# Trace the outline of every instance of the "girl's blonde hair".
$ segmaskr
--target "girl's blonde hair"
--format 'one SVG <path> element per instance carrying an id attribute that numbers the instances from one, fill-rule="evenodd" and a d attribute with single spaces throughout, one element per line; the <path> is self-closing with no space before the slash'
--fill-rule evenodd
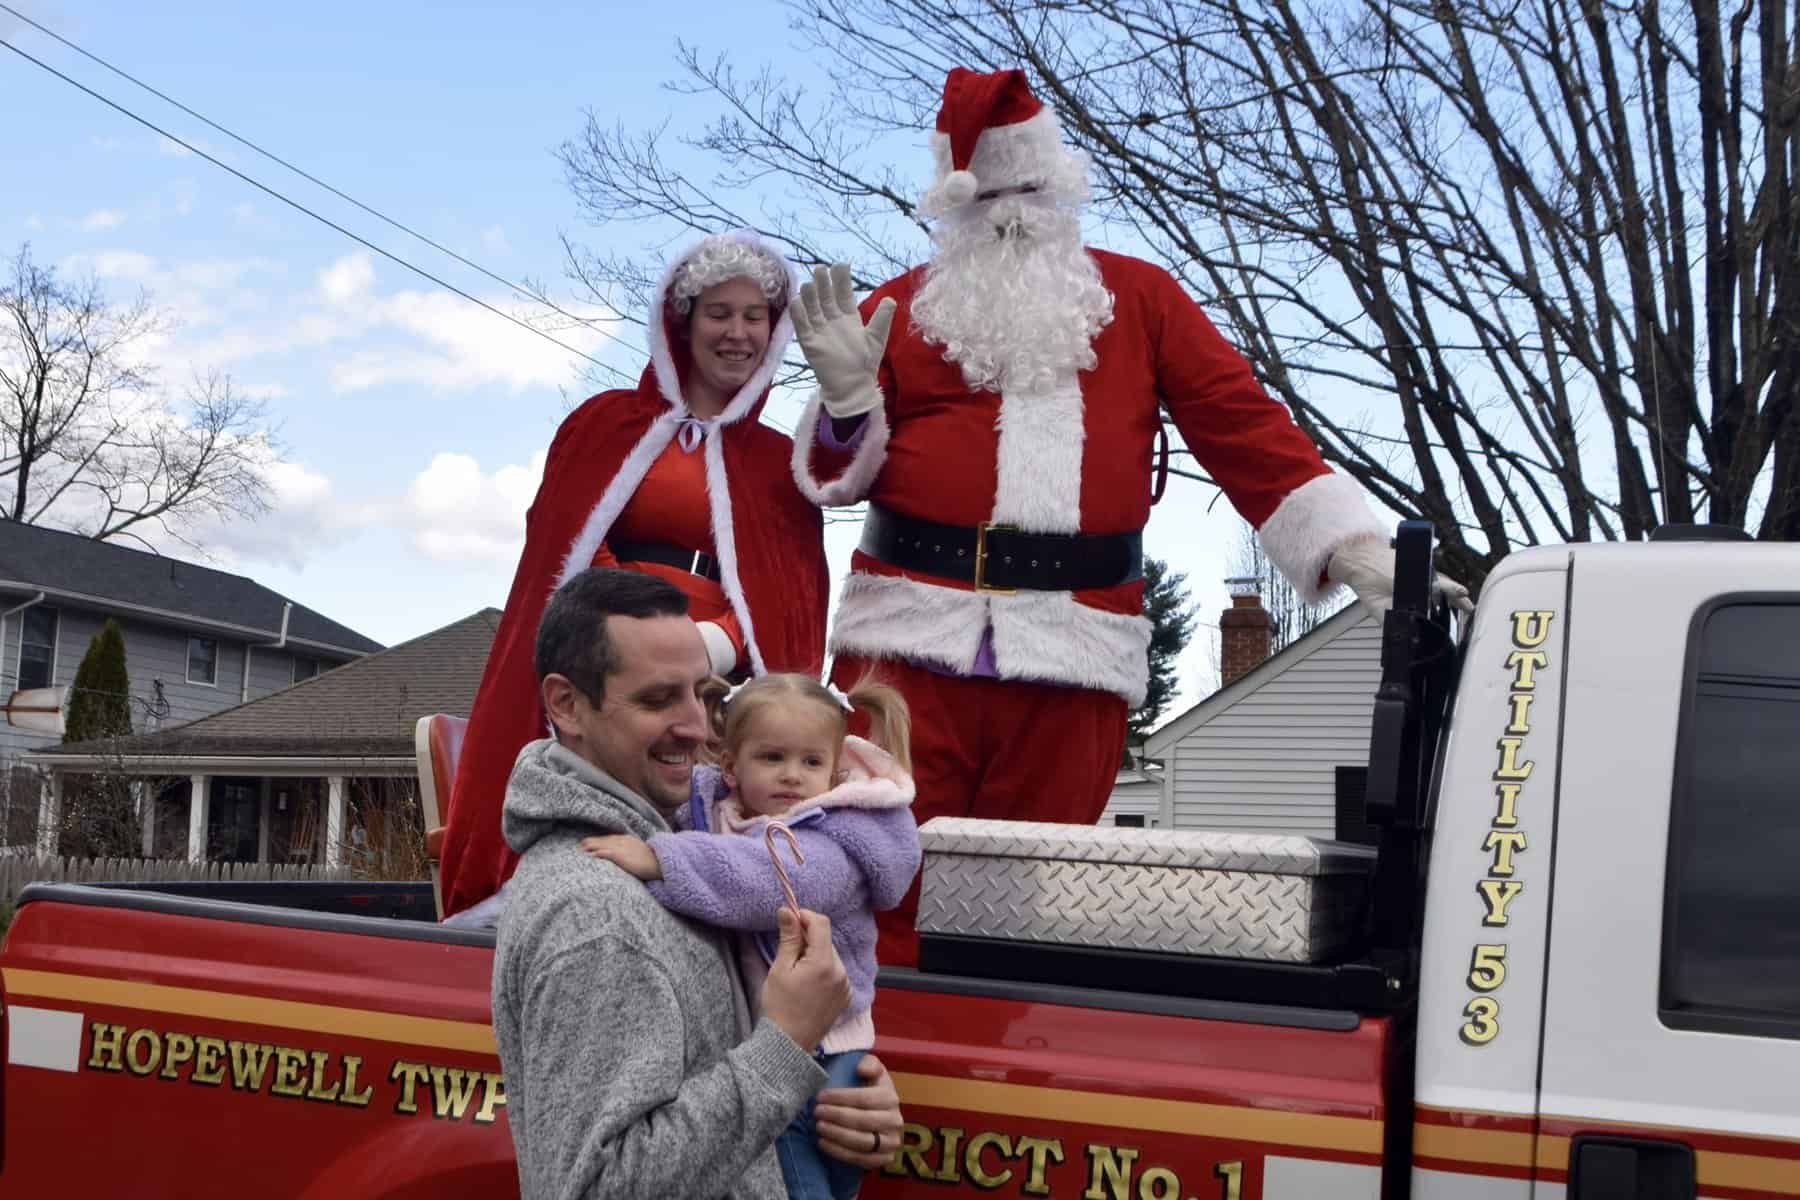
<path id="1" fill-rule="evenodd" d="M 848 713 L 820 680 L 801 673 L 770 673 L 747 682 L 725 703 L 730 686 L 716 677 L 703 688 L 702 697 L 707 704 L 712 741 L 708 757 L 716 758 L 724 750 L 736 751 L 747 734 L 754 713 L 787 697 L 812 701 L 837 721 L 839 739 L 849 732 Z M 892 756 L 903 770 L 911 771 L 910 744 L 910 713 L 899 691 L 866 673 L 846 694 L 855 710 L 869 717 L 869 739 Z"/>

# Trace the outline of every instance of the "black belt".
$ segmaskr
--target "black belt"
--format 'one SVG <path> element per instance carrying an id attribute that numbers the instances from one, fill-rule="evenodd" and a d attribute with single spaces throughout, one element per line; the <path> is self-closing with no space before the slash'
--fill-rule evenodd
<path id="1" fill-rule="evenodd" d="M 1142 579 L 1142 531 L 1107 534 L 1032 534 L 1006 525 L 987 523 L 975 527 L 953 526 L 903 515 L 870 503 L 864 522 L 860 550 L 882 561 L 912 571 L 970 583 L 980 591 L 1069 590 L 1112 587 Z"/>
<path id="2" fill-rule="evenodd" d="M 628 541 L 609 539 L 607 545 L 619 562 L 648 562 L 675 567 L 718 583 L 721 577 L 717 559 L 702 551 L 691 550 L 669 543 Z"/>

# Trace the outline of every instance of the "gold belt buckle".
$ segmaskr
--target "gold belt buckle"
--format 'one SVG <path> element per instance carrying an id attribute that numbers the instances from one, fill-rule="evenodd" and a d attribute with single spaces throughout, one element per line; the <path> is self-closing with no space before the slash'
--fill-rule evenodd
<path id="1" fill-rule="evenodd" d="M 1018 589 L 989 586 L 985 580 L 985 571 L 988 555 L 987 536 L 990 530 L 1012 531 L 1018 529 L 1016 525 L 1003 523 L 983 522 L 977 526 L 977 538 L 974 569 L 974 587 L 976 591 L 1000 595 L 1015 595 Z"/>

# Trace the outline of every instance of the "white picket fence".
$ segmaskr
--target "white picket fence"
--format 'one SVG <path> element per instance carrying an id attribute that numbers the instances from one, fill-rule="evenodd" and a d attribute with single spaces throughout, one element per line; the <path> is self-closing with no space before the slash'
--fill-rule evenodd
<path id="1" fill-rule="evenodd" d="M 357 878 L 352 868 L 263 863 L 190 862 L 182 860 L 0 856 L 0 906 L 11 904 L 25 885 L 36 882 L 94 883 L 99 882 L 239 881 L 347 881 Z"/>

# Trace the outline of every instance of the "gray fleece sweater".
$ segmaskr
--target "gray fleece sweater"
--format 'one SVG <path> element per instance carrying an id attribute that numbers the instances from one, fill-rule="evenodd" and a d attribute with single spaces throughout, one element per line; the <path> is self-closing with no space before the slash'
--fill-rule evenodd
<path id="1" fill-rule="evenodd" d="M 823 1071 L 781 1029 L 764 1019 L 751 1026 L 729 935 L 676 915 L 656 903 L 637 879 L 579 850 L 582 836 L 625 832 L 645 839 L 670 827 L 649 803 L 548 738 L 526 745 L 515 764 L 504 803 L 503 832 L 521 856 L 499 927 L 492 986 L 494 1026 L 508 1094 L 508 1117 L 517 1154 L 523 1200 L 573 1200 L 578 1197 L 786 1197 L 772 1145 L 790 1119 L 824 1082 Z"/>

